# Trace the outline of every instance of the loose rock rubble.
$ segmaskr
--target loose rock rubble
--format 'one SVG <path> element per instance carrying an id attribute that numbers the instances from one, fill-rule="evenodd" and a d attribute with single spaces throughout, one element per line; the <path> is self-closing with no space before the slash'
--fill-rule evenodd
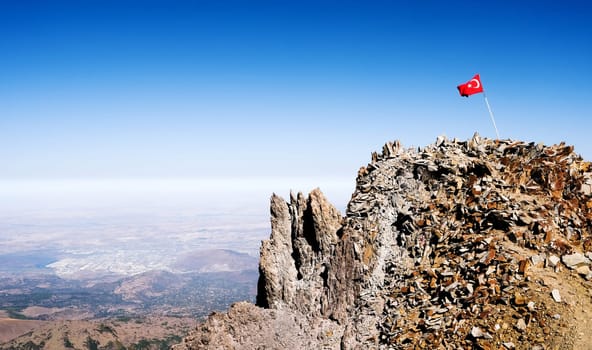
<path id="1" fill-rule="evenodd" d="M 564 338 L 575 332 L 562 315 L 569 315 L 574 308 L 573 297 L 563 298 L 558 278 L 586 291 L 590 289 L 592 248 L 592 166 L 563 144 L 551 146 L 517 141 L 481 139 L 477 134 L 469 141 L 439 137 L 435 143 L 422 149 L 403 149 L 398 142 L 385 144 L 382 154 L 373 153 L 371 163 L 359 170 L 356 187 L 343 219 L 317 189 L 307 198 L 300 194 L 287 203 L 277 196 L 272 197 L 272 235 L 262 246 L 258 306 L 286 311 L 292 310 L 294 317 L 304 317 L 310 322 L 320 319 L 325 320 L 324 327 L 341 336 L 340 349 L 572 349 L 575 343 Z M 187 348 L 209 348 L 195 342 L 186 344 Z M 271 349 L 278 344 L 267 344 Z"/>
<path id="2" fill-rule="evenodd" d="M 361 169 L 356 192 L 348 209 L 348 217 L 368 217 L 372 220 L 392 222 L 398 245 L 407 251 L 406 268 L 401 272 L 401 260 L 388 261 L 383 290 L 376 295 L 385 298 L 385 306 L 379 322 L 380 343 L 392 348 L 456 349 L 460 346 L 496 349 L 500 343 L 545 344 L 554 321 L 543 305 L 526 306 L 533 295 L 528 271 L 533 267 L 558 266 L 558 254 L 563 264 L 586 278 L 590 278 L 590 260 L 582 253 L 590 250 L 591 199 L 590 194 L 590 165 L 574 153 L 571 146 L 559 145 L 548 147 L 520 142 L 483 140 L 477 135 L 467 142 L 451 141 L 441 138 L 433 145 L 418 151 L 403 150 L 397 143 L 386 144 L 382 155 L 373 154 L 373 163 Z M 388 195 L 397 208 L 394 217 L 386 217 L 371 204 Z M 517 334 L 505 334 L 508 327 L 517 330 Z M 553 294 L 554 301 L 561 302 L 559 292 Z"/>

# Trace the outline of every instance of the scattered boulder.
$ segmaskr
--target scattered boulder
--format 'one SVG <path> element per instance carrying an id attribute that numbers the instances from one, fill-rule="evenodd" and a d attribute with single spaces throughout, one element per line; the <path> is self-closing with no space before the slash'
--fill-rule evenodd
<path id="1" fill-rule="evenodd" d="M 574 254 L 569 254 L 563 255 L 561 259 L 564 264 L 569 268 L 572 269 L 576 269 L 580 266 L 587 266 L 590 264 L 590 260 L 587 259 L 583 254 L 579 253 L 572 253 Z"/>

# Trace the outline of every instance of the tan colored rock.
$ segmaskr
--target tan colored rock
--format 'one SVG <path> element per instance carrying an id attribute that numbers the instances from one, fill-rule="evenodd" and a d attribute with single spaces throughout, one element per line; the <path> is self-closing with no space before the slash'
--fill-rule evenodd
<path id="1" fill-rule="evenodd" d="M 555 302 L 560 303 L 562 301 L 560 293 L 558 289 L 553 289 L 551 293 L 553 298 Z"/>
<path id="2" fill-rule="evenodd" d="M 576 252 L 576 253 L 564 255 L 561 258 L 562 262 L 569 268 L 571 269 L 575 269 L 579 266 L 588 265 L 590 264 L 590 260 L 587 259 L 583 254 L 579 253 Z"/>
<path id="3" fill-rule="evenodd" d="M 591 271 L 589 266 L 587 265 L 581 265 L 576 268 L 576 272 L 580 275 L 584 277 L 590 275 Z"/>
<path id="4" fill-rule="evenodd" d="M 554 255 L 552 255 L 548 258 L 548 262 L 549 266 L 554 267 L 560 262 L 560 258 Z"/>
<path id="5" fill-rule="evenodd" d="M 524 331 L 528 328 L 527 327 L 525 320 L 522 318 L 521 318 L 517 321 L 516 326 L 516 328 L 520 331 Z"/>
<path id="6" fill-rule="evenodd" d="M 521 293 L 517 292 L 514 295 L 514 304 L 518 306 L 522 306 L 526 304 L 528 302 L 527 300 Z"/>

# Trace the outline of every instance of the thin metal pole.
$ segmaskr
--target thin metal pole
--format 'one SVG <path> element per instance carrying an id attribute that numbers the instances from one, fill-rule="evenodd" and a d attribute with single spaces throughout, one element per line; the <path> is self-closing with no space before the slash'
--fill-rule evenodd
<path id="1" fill-rule="evenodd" d="M 492 121 L 495 129 L 497 138 L 498 140 L 500 139 L 498 131 L 495 120 L 486 95 L 484 91 L 483 95 L 488 109 Z"/>

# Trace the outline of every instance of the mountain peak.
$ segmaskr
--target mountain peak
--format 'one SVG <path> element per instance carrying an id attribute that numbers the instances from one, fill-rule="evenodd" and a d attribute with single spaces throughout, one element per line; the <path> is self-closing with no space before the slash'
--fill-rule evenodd
<path id="1" fill-rule="evenodd" d="M 325 348 L 336 349 L 378 348 L 404 349 L 425 348 L 454 349 L 458 348 L 507 349 L 542 346 L 565 349 L 579 348 L 588 341 L 583 322 L 592 318 L 583 311 L 592 308 L 589 299 L 592 251 L 592 167 L 564 143 L 550 146 L 511 140 L 490 140 L 476 134 L 466 142 L 439 136 L 434 144 L 418 149 L 405 149 L 396 141 L 385 144 L 381 154 L 373 153 L 371 162 L 359 170 L 356 187 L 343 218 L 317 188 L 306 197 L 300 193 L 286 201 L 275 195 L 271 197 L 271 237 L 262 243 L 257 306 L 235 305 L 227 316 L 214 315 L 175 349 L 209 349 L 219 333 L 230 327 L 234 330 L 219 346 L 234 348 L 281 347 L 288 345 L 295 349 Z M 285 318 L 291 320 L 293 327 L 278 328 Z M 242 322 L 229 316 L 240 308 Z"/>

